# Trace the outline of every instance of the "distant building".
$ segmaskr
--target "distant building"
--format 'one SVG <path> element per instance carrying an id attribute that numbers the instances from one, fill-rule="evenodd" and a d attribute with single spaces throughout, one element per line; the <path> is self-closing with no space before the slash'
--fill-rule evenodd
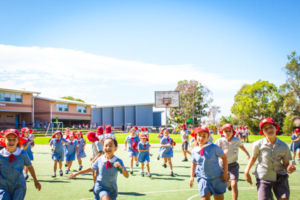
<path id="1" fill-rule="evenodd" d="M 130 125 L 134 126 L 135 125 L 140 126 L 153 127 L 157 127 L 161 126 L 161 112 L 154 112 L 153 109 L 154 104 L 150 103 L 148 104 L 138 104 L 122 105 L 104 106 L 96 107 L 92 108 L 92 124 L 96 123 L 100 125 L 110 124 L 115 127 L 124 128 Z"/>
<path id="2" fill-rule="evenodd" d="M 33 94 L 41 94 L 38 92 L 28 91 L 24 90 L 20 90 L 8 89 L 0 88 L 0 127 L 3 128 L 20 128 L 23 126 L 27 125 L 31 126 L 34 121 L 34 101 Z"/>

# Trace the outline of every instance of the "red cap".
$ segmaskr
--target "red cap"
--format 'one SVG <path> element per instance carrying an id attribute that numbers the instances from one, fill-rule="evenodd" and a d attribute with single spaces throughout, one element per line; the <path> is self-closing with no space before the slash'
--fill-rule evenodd
<path id="1" fill-rule="evenodd" d="M 112 129 L 111 131 L 111 126 L 110 125 L 106 125 L 105 132 L 105 133 L 109 134 L 107 133 L 111 133 Z"/>
<path id="2" fill-rule="evenodd" d="M 182 129 L 187 130 L 186 124 L 181 124 L 181 128 L 184 128 Z"/>
<path id="3" fill-rule="evenodd" d="M 231 128 L 233 132 L 233 137 L 236 133 L 236 131 L 234 129 L 232 124 L 225 124 L 221 127 L 220 132 L 220 134 L 223 135 L 223 133 L 224 129 L 229 128 Z"/>
<path id="4" fill-rule="evenodd" d="M 29 133 L 30 129 L 27 127 L 25 127 L 21 129 L 21 134 L 22 134 L 28 131 Z"/>
<path id="5" fill-rule="evenodd" d="M 97 135 L 102 135 L 103 133 L 103 127 L 102 126 L 98 126 L 97 129 Z"/>
<path id="6" fill-rule="evenodd" d="M 295 133 L 299 133 L 300 132 L 300 128 L 296 128 L 294 131 Z"/>
<path id="7" fill-rule="evenodd" d="M 29 133 L 31 134 L 34 133 L 34 129 L 29 129 Z"/>
<path id="8" fill-rule="evenodd" d="M 97 137 L 95 132 L 91 131 L 90 130 L 87 134 L 87 137 L 90 142 L 100 141 L 99 140 Z"/>
<path id="9" fill-rule="evenodd" d="M 59 131 L 55 131 L 52 135 L 52 139 L 53 137 L 54 139 L 56 134 L 60 134 L 62 138 L 62 132 L 58 130 Z"/>
<path id="10" fill-rule="evenodd" d="M 209 129 L 205 127 L 206 128 L 199 127 L 197 128 L 195 128 L 194 131 L 195 134 L 202 132 L 206 132 L 206 133 L 210 134 Z"/>
<path id="11" fill-rule="evenodd" d="M 145 131 L 144 127 L 142 127 L 141 130 L 143 133 Z"/>
<path id="12" fill-rule="evenodd" d="M 143 129 L 147 132 L 148 132 L 148 128 L 146 127 Z"/>
<path id="13" fill-rule="evenodd" d="M 147 138 L 147 135 L 145 134 L 141 134 L 140 138 Z"/>
<path id="14" fill-rule="evenodd" d="M 21 136 L 20 135 L 19 131 L 16 129 L 6 129 L 4 132 L 4 137 L 5 137 L 10 134 L 12 134 L 16 136 L 17 137 Z"/>
<path id="15" fill-rule="evenodd" d="M 135 128 L 133 129 L 138 130 L 138 127 L 136 126 L 133 127 Z"/>
<path id="16" fill-rule="evenodd" d="M 245 126 L 245 129 L 248 129 L 248 126 Z"/>
<path id="17" fill-rule="evenodd" d="M 277 129 L 276 132 L 277 134 L 279 131 L 279 125 L 277 123 L 276 124 L 272 118 L 266 118 L 262 120 L 259 125 L 260 131 L 259 133 L 262 135 L 264 135 L 262 129 L 263 126 L 268 123 L 273 124 L 276 128 Z"/>

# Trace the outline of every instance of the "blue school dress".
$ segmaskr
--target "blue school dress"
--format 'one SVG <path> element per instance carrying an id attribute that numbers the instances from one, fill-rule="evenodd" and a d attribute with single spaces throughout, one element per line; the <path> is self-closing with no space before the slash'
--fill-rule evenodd
<path id="1" fill-rule="evenodd" d="M 138 144 L 140 141 L 140 140 L 138 136 L 131 137 L 133 136 L 127 136 L 125 140 L 127 142 L 128 142 L 129 145 L 128 150 L 128 155 L 129 157 L 138 156 Z"/>
<path id="2" fill-rule="evenodd" d="M 86 143 L 84 139 L 82 137 L 81 139 L 76 141 L 78 141 L 78 151 L 77 160 L 78 158 L 82 158 L 86 157 L 85 151 L 84 150 L 84 146 Z"/>
<path id="3" fill-rule="evenodd" d="M 0 199 L 3 200 L 22 200 L 25 198 L 26 190 L 26 182 L 23 173 L 24 166 L 31 166 L 31 162 L 26 152 L 23 150 L 19 148 L 13 153 L 9 153 L 5 148 L 0 151 Z"/>
<path id="4" fill-rule="evenodd" d="M 67 139 L 68 145 L 65 145 L 65 158 L 67 162 L 72 161 L 76 160 L 75 159 L 76 151 L 77 144 L 78 146 L 78 142 L 75 138 L 72 142 L 69 138 L 68 141 Z"/>
<path id="5" fill-rule="evenodd" d="M 195 147 L 192 152 L 192 156 L 193 162 L 197 162 L 196 171 L 195 169 L 197 179 L 199 192 L 201 197 L 205 196 L 206 194 L 210 192 L 214 195 L 218 195 L 222 194 L 226 192 L 226 184 L 221 178 L 223 171 L 219 164 L 219 157 L 221 157 L 224 153 L 222 149 L 218 146 L 214 144 L 209 144 L 204 148 L 202 156 L 200 152 L 200 147 Z"/>
<path id="6" fill-rule="evenodd" d="M 28 149 L 23 150 L 27 152 L 25 153 L 27 153 L 30 160 L 33 161 L 34 157 L 33 159 L 33 153 L 31 149 L 32 143 L 30 143 L 27 148 Z M 27 138 L 24 138 L 27 140 L 25 144 L 24 145 L 24 146 L 28 144 L 28 143 L 32 141 L 30 138 L 31 137 Z"/>
<path id="7" fill-rule="evenodd" d="M 160 157 L 165 158 L 163 157 L 169 158 L 173 157 L 173 150 L 172 146 L 168 147 L 161 147 L 160 150 Z M 165 144 L 163 145 L 170 144 L 172 143 L 172 138 L 168 137 L 162 137 L 161 142 L 160 140 L 160 144 Z"/>
<path id="8" fill-rule="evenodd" d="M 294 152 L 298 152 L 296 151 L 300 150 L 300 141 L 296 141 L 298 142 L 292 142 L 290 148 L 291 151 Z M 291 140 L 294 140 L 298 138 L 299 136 L 300 138 L 300 136 L 296 135 L 298 134 L 294 134 L 291 136 Z"/>
<path id="9" fill-rule="evenodd" d="M 50 145 L 52 145 L 54 149 L 54 151 L 52 153 L 52 160 L 63 161 L 64 159 L 64 150 L 62 141 L 67 142 L 66 139 L 62 138 L 58 140 L 56 138 L 52 138 L 50 141 Z"/>
<path id="10" fill-rule="evenodd" d="M 142 163 L 146 162 L 144 161 L 150 162 L 150 158 L 149 151 L 145 151 L 147 152 L 139 152 L 138 157 L 138 162 Z M 144 143 L 140 142 L 139 141 L 138 148 L 140 150 L 145 150 L 149 149 L 150 145 L 149 142 Z"/>
<path id="11" fill-rule="evenodd" d="M 118 162 L 119 162 L 124 169 L 126 169 L 124 165 L 122 160 L 115 156 L 112 159 L 108 160 L 105 157 L 105 155 L 101 155 L 93 164 L 91 168 L 97 171 L 97 176 L 94 188 L 94 194 L 95 200 L 101 200 L 101 199 L 104 195 L 108 195 L 112 200 L 116 200 L 117 198 L 118 192 L 117 181 L 118 169 L 114 167 L 113 163 Z"/>

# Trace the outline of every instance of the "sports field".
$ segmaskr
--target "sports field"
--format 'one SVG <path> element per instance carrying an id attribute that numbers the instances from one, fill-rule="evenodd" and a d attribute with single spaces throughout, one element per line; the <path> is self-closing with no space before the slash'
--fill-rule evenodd
<path id="1" fill-rule="evenodd" d="M 193 189 L 189 189 L 190 162 L 182 162 L 182 155 L 179 144 L 175 146 L 173 162 L 176 177 L 170 177 L 168 168 L 166 169 L 161 166 L 161 159 L 159 162 L 156 158 L 158 154 L 158 144 L 153 144 L 151 150 L 152 155 L 150 165 L 152 174 L 152 178 L 145 177 L 141 177 L 140 172 L 140 168 L 134 168 L 134 174 L 127 179 L 120 175 L 118 177 L 119 196 L 118 199 L 125 200 L 141 199 L 156 200 L 169 199 L 174 200 L 199 199 L 196 180 Z M 93 199 L 93 194 L 87 190 L 93 186 L 92 176 L 90 174 L 78 176 L 76 179 L 69 180 L 67 174 L 62 177 L 51 178 L 53 165 L 51 158 L 49 146 L 37 144 L 33 149 L 35 158 L 34 165 L 37 175 L 42 185 L 42 190 L 39 192 L 35 189 L 31 178 L 28 179 L 27 184 L 28 189 L 26 199 L 31 200 L 35 200 L 39 199 L 43 200 L 66 199 L 78 200 L 82 199 Z M 257 194 L 255 185 L 250 185 L 244 181 L 243 175 L 243 171 L 246 165 L 247 161 L 244 154 L 241 150 L 239 155 L 240 171 L 240 178 L 239 187 L 241 200 L 253 200 L 257 199 Z M 289 179 L 291 190 L 291 200 L 295 200 L 299 199 L 300 193 L 300 165 L 295 166 L 298 167 L 297 171 L 291 175 Z M 127 167 L 129 166 L 129 160 L 123 144 L 120 144 L 116 155 L 122 159 Z M 83 160 L 84 164 L 84 168 L 90 166 L 89 157 Z M 89 143 L 86 148 L 87 155 L 91 155 L 91 145 Z M 78 170 L 78 165 L 75 161 L 71 170 Z M 231 192 L 225 193 L 225 199 L 231 199 Z M 251 151 L 251 144 L 245 144 L 246 148 Z M 252 176 L 254 183 L 255 181 L 254 176 Z"/>

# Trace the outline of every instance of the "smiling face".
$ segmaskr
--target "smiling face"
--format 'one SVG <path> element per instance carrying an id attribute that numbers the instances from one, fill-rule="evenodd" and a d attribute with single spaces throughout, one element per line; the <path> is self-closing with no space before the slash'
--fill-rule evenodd
<path id="1" fill-rule="evenodd" d="M 224 136 L 227 138 L 231 138 L 233 135 L 233 130 L 232 129 L 228 127 L 229 128 L 225 128 L 223 131 Z"/>
<path id="2" fill-rule="evenodd" d="M 82 138 L 81 135 L 82 134 L 77 134 L 77 136 L 78 140 Z"/>
<path id="3" fill-rule="evenodd" d="M 28 137 L 30 133 L 28 129 L 27 131 L 24 132 L 24 137 Z"/>
<path id="4" fill-rule="evenodd" d="M 277 130 L 275 126 L 271 123 L 267 123 L 263 125 L 262 128 L 263 133 L 265 136 L 272 137 L 276 136 L 276 132 Z"/>
<path id="5" fill-rule="evenodd" d="M 61 135 L 62 134 L 59 133 L 55 134 L 56 141 L 57 140 L 61 139 Z"/>
<path id="6" fill-rule="evenodd" d="M 207 143 L 208 137 L 209 139 L 209 134 L 207 132 L 203 131 L 199 132 L 197 134 L 197 142 L 202 145 Z"/>
<path id="7" fill-rule="evenodd" d="M 166 129 L 163 131 L 164 137 L 168 137 L 169 135 L 169 133 L 167 129 Z"/>
<path id="8" fill-rule="evenodd" d="M 142 137 L 141 140 L 144 144 L 145 143 L 147 139 L 144 137 Z"/>
<path id="9" fill-rule="evenodd" d="M 10 134 L 6 136 L 5 139 L 6 149 L 10 152 L 14 152 L 16 150 L 18 143 L 19 142 L 18 137 L 13 134 Z"/>
<path id="10" fill-rule="evenodd" d="M 103 149 L 106 155 L 107 154 L 109 156 L 115 155 L 114 154 L 114 153 L 117 149 L 117 147 L 113 139 L 109 138 L 108 140 L 107 138 L 104 142 L 104 149 Z"/>

